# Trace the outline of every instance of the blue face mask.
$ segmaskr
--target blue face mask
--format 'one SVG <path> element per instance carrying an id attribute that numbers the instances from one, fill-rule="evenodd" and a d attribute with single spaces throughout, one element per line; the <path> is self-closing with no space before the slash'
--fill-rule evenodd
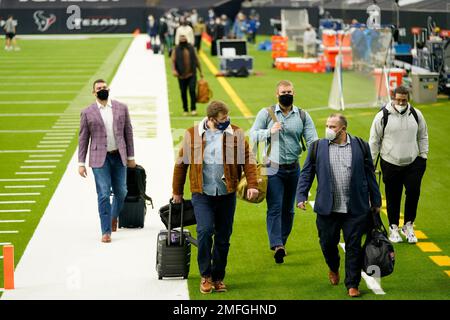
<path id="1" fill-rule="evenodd" d="M 217 119 L 215 125 L 217 129 L 222 131 L 226 130 L 226 129 L 230 124 L 230 118 L 229 118 L 224 122 L 218 122 Z"/>

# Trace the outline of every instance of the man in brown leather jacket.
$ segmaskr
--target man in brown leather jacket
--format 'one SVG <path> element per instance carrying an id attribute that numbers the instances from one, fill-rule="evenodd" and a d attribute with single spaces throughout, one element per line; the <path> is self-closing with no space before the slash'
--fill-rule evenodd
<path id="1" fill-rule="evenodd" d="M 221 101 L 212 101 L 207 108 L 207 117 L 197 125 L 187 130 L 175 165 L 173 179 L 173 199 L 176 204 L 182 201 L 184 186 L 188 169 L 193 206 L 197 223 L 198 253 L 197 259 L 201 276 L 200 291 L 204 293 L 211 293 L 213 289 L 217 292 L 222 292 L 228 290 L 223 282 L 226 267 L 236 203 L 236 189 L 243 170 L 247 178 L 248 184 L 247 198 L 251 199 L 258 197 L 256 163 L 246 140 L 244 131 L 238 127 L 230 124 L 229 112 L 228 107 Z"/>

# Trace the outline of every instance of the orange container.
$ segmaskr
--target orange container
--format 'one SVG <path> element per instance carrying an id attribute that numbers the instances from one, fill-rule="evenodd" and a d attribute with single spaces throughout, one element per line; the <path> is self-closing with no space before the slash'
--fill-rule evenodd
<path id="1" fill-rule="evenodd" d="M 277 41 L 286 41 L 287 43 L 288 39 L 287 37 L 279 36 L 275 36 L 275 35 L 271 37 L 271 40 L 272 42 Z"/>
<path id="2" fill-rule="evenodd" d="M 403 77 L 406 73 L 405 69 L 396 68 L 392 68 L 387 70 L 389 79 L 389 91 L 391 92 L 398 86 L 402 85 L 402 81 Z M 380 97 L 386 97 L 388 94 L 386 86 L 386 81 L 385 77 L 381 68 L 375 68 L 373 73 L 375 80 L 376 91 Z"/>
<path id="3" fill-rule="evenodd" d="M 332 30 L 324 30 L 322 33 L 322 44 L 326 47 L 332 47 L 336 46 L 336 40 L 337 36 L 336 35 L 336 31 Z"/>
<path id="4" fill-rule="evenodd" d="M 279 57 L 287 57 L 288 55 L 289 54 L 285 51 L 273 51 L 272 54 L 272 58 L 275 59 Z"/>
<path id="5" fill-rule="evenodd" d="M 343 31 L 339 31 L 337 36 L 338 42 L 338 46 L 349 47 L 351 46 L 351 33 L 344 33 Z"/>

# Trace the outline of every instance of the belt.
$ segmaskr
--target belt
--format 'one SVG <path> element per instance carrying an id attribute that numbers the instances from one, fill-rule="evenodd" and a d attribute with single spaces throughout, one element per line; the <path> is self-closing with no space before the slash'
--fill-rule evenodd
<path id="1" fill-rule="evenodd" d="M 287 164 L 280 164 L 273 162 L 271 162 L 270 166 L 274 168 L 278 168 L 290 170 L 290 169 L 294 169 L 298 168 L 299 165 L 298 161 L 295 161 L 295 162 Z"/>
<path id="2" fill-rule="evenodd" d="M 117 148 L 116 150 L 108 151 L 106 152 L 109 154 L 114 154 L 119 153 L 119 151 Z"/>

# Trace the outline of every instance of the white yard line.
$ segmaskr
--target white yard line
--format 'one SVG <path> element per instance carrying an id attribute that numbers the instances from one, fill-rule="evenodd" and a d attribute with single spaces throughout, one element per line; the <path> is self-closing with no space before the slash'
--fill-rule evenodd
<path id="1" fill-rule="evenodd" d="M 42 172 L 15 172 L 16 175 L 50 175 L 54 173 L 51 171 L 44 171 Z"/>
<path id="2" fill-rule="evenodd" d="M 27 82 L 27 87 L 34 86 L 42 86 L 43 84 L 50 87 L 57 86 L 67 86 L 78 85 L 82 85 L 86 82 L 82 81 L 78 82 L 62 82 L 59 81 L 55 82 L 44 82 L 46 83 L 40 82 L 31 83 L 33 82 Z M 0 82 L 0 87 L 17 87 L 17 83 L 13 82 Z M 22 63 L 24 62 L 19 62 Z"/>
<path id="3" fill-rule="evenodd" d="M 23 162 L 28 163 L 56 163 L 61 161 L 59 160 L 26 160 Z"/>
<path id="4" fill-rule="evenodd" d="M 0 231 L 0 234 L 17 234 L 20 232 L 16 230 L 12 230 L 14 231 Z"/>
<path id="5" fill-rule="evenodd" d="M 364 280 L 366 283 L 367 287 L 371 290 L 377 295 L 382 295 L 386 294 L 383 290 L 380 284 L 376 279 L 372 277 L 367 275 L 365 272 L 361 271 L 361 275 Z M 339 244 L 343 251 L 345 252 L 345 243 L 341 243 Z"/>
<path id="6" fill-rule="evenodd" d="M 61 137 L 65 137 L 63 136 L 71 137 L 75 136 L 76 132 L 73 130 L 50 130 L 46 133 L 45 137 L 56 137 L 54 136 Z"/>
<path id="7" fill-rule="evenodd" d="M 25 100 L 23 101 L 0 101 L 0 105 L 26 105 L 43 104 L 47 104 L 45 105 L 52 104 L 68 104 L 72 101 L 60 100 L 61 101 L 55 100 L 44 101 L 42 100 Z"/>
<path id="8" fill-rule="evenodd" d="M 33 200 L 25 200 L 23 201 L 0 201 L 0 204 L 32 204 L 37 202 Z"/>
<path id="9" fill-rule="evenodd" d="M 40 188 L 44 188 L 47 186 L 43 185 L 16 185 L 12 186 L 4 186 L 5 189 L 25 189 Z"/>
<path id="10" fill-rule="evenodd" d="M 27 220 L 0 220 L 0 223 L 23 223 Z"/>
<path id="11" fill-rule="evenodd" d="M 21 90 L 15 91 L 6 91 L 0 90 L 0 95 L 8 95 L 12 94 L 14 95 L 18 94 L 23 95 L 33 95 L 46 94 L 44 95 L 53 94 L 74 94 L 78 92 L 76 91 L 69 91 L 65 90 L 57 91 L 41 91 L 37 90 L 19 91 Z"/>
<path id="12" fill-rule="evenodd" d="M 49 148 L 47 149 L 54 148 L 66 148 L 70 145 L 66 144 L 59 144 L 57 145 L 38 145 L 37 148 Z"/>
<path id="13" fill-rule="evenodd" d="M 0 117 L 59 117 L 64 115 L 64 113 L 6 113 L 7 114 L 1 112 Z"/>
<path id="14" fill-rule="evenodd" d="M 57 135 L 72 134 L 73 132 L 73 130 L 49 130 L 45 129 L 41 130 L 37 129 L 39 130 L 0 130 L 0 133 L 8 133 L 6 134 L 12 133 L 16 134 L 17 133 L 46 133 L 49 135 Z"/>
<path id="15" fill-rule="evenodd" d="M 41 143 L 46 143 L 52 141 L 67 141 L 71 142 L 74 137 L 74 135 L 68 136 L 70 135 L 64 136 L 59 135 L 55 136 L 47 136 L 47 135 L 42 138 Z M 72 139 L 70 140 L 61 140 L 63 139 Z"/>
<path id="16" fill-rule="evenodd" d="M 26 75 L 20 76 L 12 75 L 8 76 L 2 76 L 2 78 L 6 80 L 11 79 L 23 79 L 27 80 L 38 79 L 62 79 L 67 78 L 67 75 L 46 75 L 38 76 Z M 83 79 L 87 79 L 90 77 L 87 75 L 81 75 L 83 76 L 77 75 L 71 75 L 71 78 L 78 78 Z"/>
<path id="17" fill-rule="evenodd" d="M 50 179 L 48 178 L 9 178 L 5 179 L 0 179 L 0 182 L 15 182 L 32 181 L 47 181 Z"/>
<path id="18" fill-rule="evenodd" d="M 58 157 L 60 158 L 64 155 L 58 154 L 47 154 L 45 155 L 31 155 L 28 157 L 33 158 L 58 158 Z"/>
<path id="19" fill-rule="evenodd" d="M 31 166 L 22 166 L 19 168 L 24 169 L 36 169 L 51 168 L 56 168 L 56 166 L 55 165 L 41 166 L 37 166 L 33 165 Z"/>
<path id="20" fill-rule="evenodd" d="M 77 129 L 79 128 L 78 124 L 77 126 L 70 126 L 65 125 L 61 126 L 53 126 L 52 129 Z"/>
<path id="21" fill-rule="evenodd" d="M 30 196 L 39 195 L 42 193 L 0 193 L 0 196 Z"/>
<path id="22" fill-rule="evenodd" d="M 31 209 L 10 209 L 6 210 L 0 210 L 0 213 L 27 213 L 31 212 Z"/>
<path id="23" fill-rule="evenodd" d="M 66 150 L 55 150 L 51 149 L 53 150 L 0 150 L 0 153 L 44 153 L 59 152 L 63 152 Z"/>

